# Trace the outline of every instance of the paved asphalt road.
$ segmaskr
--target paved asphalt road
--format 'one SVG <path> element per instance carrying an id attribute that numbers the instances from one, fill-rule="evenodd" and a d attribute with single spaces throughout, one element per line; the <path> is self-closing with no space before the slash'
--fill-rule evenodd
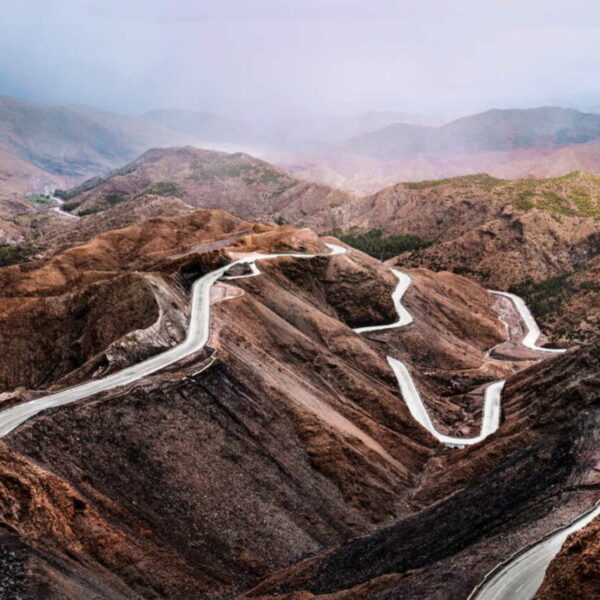
<path id="1" fill-rule="evenodd" d="M 254 253 L 207 274 L 194 283 L 192 291 L 190 322 L 185 340 L 178 345 L 162 353 L 100 379 L 90 381 L 13 407 L 0 412 L 0 437 L 4 436 L 28 419 L 47 409 L 69 404 L 108 390 L 123 386 L 156 372 L 202 349 L 208 342 L 210 330 L 210 288 L 221 276 L 235 264 L 246 264 L 254 265 L 255 261 L 281 257 L 310 258 L 316 255 L 298 254 L 260 254 Z M 329 255 L 344 254 L 347 250 L 341 246 L 326 244 L 331 251 Z M 256 268 L 252 267 L 252 274 L 257 272 Z"/>

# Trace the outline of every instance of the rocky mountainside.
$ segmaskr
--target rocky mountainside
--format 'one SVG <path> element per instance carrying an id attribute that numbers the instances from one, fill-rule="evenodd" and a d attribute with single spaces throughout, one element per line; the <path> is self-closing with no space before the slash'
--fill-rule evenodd
<path id="1" fill-rule="evenodd" d="M 67 200 L 67 208 L 76 214 L 83 215 L 97 212 L 143 193 L 175 196 L 198 208 L 220 208 L 231 211 L 244 218 L 278 220 L 296 224 L 304 215 L 345 203 L 351 198 L 348 194 L 319 185 L 297 180 L 285 171 L 246 154 L 240 153 L 231 154 L 188 147 L 156 149 L 147 152 L 135 161 L 102 178 L 87 182 L 78 188 L 71 189 L 64 196 Z"/>
<path id="2" fill-rule="evenodd" d="M 500 180 L 483 174 L 444 180 L 398 184 L 371 196 L 356 198 L 323 186 L 299 182 L 286 172 L 245 154 L 227 154 L 188 148 L 153 150 L 108 177 L 91 181 L 66 193 L 68 209 L 85 216 L 83 223 L 51 228 L 41 239 L 47 242 L 90 239 L 78 233 L 84 223 L 97 223 L 88 230 L 95 234 L 111 226 L 125 226 L 144 214 L 128 207 L 147 205 L 145 198 L 154 198 L 150 204 L 160 213 L 160 195 L 166 197 L 164 211 L 185 210 L 185 205 L 210 208 L 222 206 L 244 218 L 273 220 L 308 226 L 320 232 L 378 230 L 384 236 L 412 236 L 430 246 L 401 255 L 392 264 L 451 271 L 476 278 L 488 287 L 507 290 L 512 287 L 527 297 L 537 317 L 563 345 L 592 339 L 599 317 L 595 308 L 600 285 L 594 259 L 600 251 L 600 179 L 583 171 L 548 179 Z"/>
<path id="3" fill-rule="evenodd" d="M 518 549 L 592 506 L 597 498 L 598 476 L 594 466 L 597 459 L 598 410 L 600 345 L 596 343 L 544 364 L 531 367 L 508 381 L 504 399 L 504 425 L 489 441 L 464 452 L 445 454 L 427 471 L 414 498 L 424 509 L 375 534 L 313 557 L 269 577 L 243 596 L 249 598 L 306 596 L 336 598 L 409 598 L 417 600 L 463 600 L 492 566 Z M 578 567 L 570 564 L 563 576 L 557 574 L 560 562 L 556 566 L 554 586 L 564 581 L 575 590 L 576 581 L 568 580 Z M 576 598 L 582 595 L 564 596 L 566 588 L 550 587 L 549 582 L 540 597 Z M 568 552 L 579 552 L 574 539 L 563 551 L 562 565 Z M 592 534 L 584 531 L 576 539 Z"/>
<path id="4" fill-rule="evenodd" d="M 500 180 L 483 174 L 436 181 L 399 184 L 367 197 L 357 198 L 348 203 L 304 217 L 301 222 L 320 231 L 359 232 L 379 231 L 382 236 L 413 236 L 432 243 L 414 251 L 402 254 L 389 262 L 401 266 L 423 266 L 437 271 L 448 270 L 474 277 L 489 287 L 505 290 L 512 287 L 530 300 L 536 316 L 565 342 L 590 340 L 599 325 L 595 299 L 600 288 L 596 258 L 600 252 L 600 178 L 581 172 L 574 172 L 566 176 L 546 179 Z"/>
<path id="5" fill-rule="evenodd" d="M 354 586 L 384 575 L 368 589 L 376 590 L 403 577 L 414 590 L 425 590 L 426 570 L 403 574 L 402 564 L 413 570 L 410 551 L 389 575 L 378 558 L 346 577 L 353 559 L 329 562 L 317 585 L 304 585 L 307 564 L 320 564 L 322 552 L 352 552 L 355 537 L 378 541 L 414 522 L 429 542 L 425 565 L 469 551 L 483 560 L 458 585 L 451 577 L 430 579 L 446 592 L 467 588 L 506 549 L 493 540 L 509 531 L 509 544 L 518 544 L 520 524 L 505 518 L 542 499 L 525 528 L 527 536 L 589 501 L 591 487 L 569 492 L 562 513 L 548 513 L 566 482 L 573 482 L 593 431 L 575 419 L 567 433 L 556 424 L 565 411 L 592 406 L 594 347 L 567 354 L 560 366 L 562 382 L 571 382 L 571 404 L 559 393 L 551 361 L 523 370 L 542 356 L 520 349 L 518 317 L 507 317 L 511 342 L 499 356 L 488 351 L 506 341 L 505 307 L 477 283 L 462 276 L 423 269 L 406 270 L 413 280 L 402 301 L 415 321 L 407 327 L 361 335 L 351 328 L 392 322 L 397 318 L 391 295 L 398 281 L 387 266 L 355 249 L 331 257 L 321 238 L 308 229 L 252 223 L 218 210 L 183 211 L 179 216 L 157 217 L 100 235 L 43 259 L 1 269 L 0 323 L 2 408 L 84 380 L 101 377 L 181 342 L 186 332 L 192 280 L 251 251 L 314 253 L 312 258 L 285 257 L 259 261 L 260 276 L 220 281 L 212 288 L 210 346 L 146 378 L 74 404 L 40 413 L 3 438 L 0 450 L 3 536 L 0 540 L 0 590 L 30 598 L 157 598 L 259 594 L 286 589 L 335 592 L 338 580 Z M 471 435 L 479 428 L 484 384 L 509 376 L 502 429 L 486 443 L 467 450 L 448 450 L 413 420 L 386 359 L 389 354 L 406 362 L 439 430 L 455 435 Z M 499 499 L 478 520 L 458 512 L 463 496 L 475 510 L 488 497 Z M 448 527 L 466 527 L 435 538 L 440 510 Z M 557 469 L 556 457 L 568 448 L 574 460 Z M 509 498 L 501 486 L 524 491 Z M 436 550 L 435 539 L 447 539 L 443 551 Z M 531 428 L 545 410 L 542 429 Z M 485 525 L 476 536 L 473 528 L 482 521 Z M 241 264 L 230 275 L 244 275 Z"/>

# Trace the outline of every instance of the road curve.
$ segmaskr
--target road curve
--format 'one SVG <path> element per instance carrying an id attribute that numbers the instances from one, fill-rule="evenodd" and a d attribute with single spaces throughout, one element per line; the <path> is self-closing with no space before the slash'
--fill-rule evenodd
<path id="1" fill-rule="evenodd" d="M 485 390 L 484 399 L 483 415 L 480 434 L 471 438 L 463 438 L 447 436 L 438 432 L 433 424 L 407 367 L 403 362 L 388 356 L 387 360 L 393 370 L 405 401 L 413 418 L 442 443 L 449 446 L 459 448 L 478 443 L 497 430 L 499 425 L 501 413 L 501 394 L 506 380 L 499 380 L 488 385 Z"/>
<path id="2" fill-rule="evenodd" d="M 565 527 L 553 532 L 534 544 L 518 552 L 506 561 L 500 564 L 489 573 L 484 580 L 471 594 L 467 600 L 531 600 L 539 589 L 549 564 L 559 551 L 569 535 L 584 527 L 600 514 L 600 503 L 592 509 L 582 515 Z"/>
<path id="3" fill-rule="evenodd" d="M 310 258 L 318 255 L 311 254 L 286 253 L 276 254 L 263 254 L 253 253 L 205 275 L 195 282 L 192 289 L 190 320 L 186 337 L 182 343 L 148 359 L 102 378 L 94 380 L 0 411 L 0 437 L 4 436 L 24 422 L 44 410 L 69 404 L 89 397 L 98 393 L 126 385 L 160 370 L 200 350 L 208 343 L 210 331 L 210 287 L 234 265 L 241 264 L 251 264 L 252 274 L 259 274 L 258 270 L 255 266 L 255 261 L 283 257 Z M 330 250 L 328 257 L 347 252 L 346 248 L 332 244 L 325 243 Z"/>
<path id="4" fill-rule="evenodd" d="M 391 356 L 387 356 L 387 360 L 396 376 L 403 398 L 413 418 L 443 444 L 458 448 L 478 443 L 497 430 L 500 422 L 501 410 L 501 393 L 506 380 L 499 380 L 487 386 L 485 391 L 483 415 L 480 435 L 472 438 L 460 438 L 447 436 L 437 431 L 420 396 L 410 372 L 405 364 Z M 402 304 L 402 298 L 413 280 L 409 275 L 396 269 L 391 269 L 398 281 L 392 297 L 398 316 L 398 320 L 390 324 L 357 328 L 353 330 L 362 333 L 383 330 L 407 325 L 413 322 L 413 317 Z"/>
<path id="5" fill-rule="evenodd" d="M 512 293 L 493 290 L 489 290 L 491 293 L 508 298 L 512 301 L 526 326 L 527 332 L 521 342 L 523 346 L 533 350 L 554 353 L 562 353 L 567 351 L 564 349 L 547 348 L 536 345 L 541 333 L 538 325 L 526 304 L 522 298 Z"/>
<path id="6" fill-rule="evenodd" d="M 79 216 L 65 211 L 63 210 L 64 200 L 54 195 L 56 190 L 56 186 L 50 185 L 46 185 L 44 189 L 44 195 L 49 197 L 56 202 L 58 206 L 55 206 L 51 208 L 52 211 L 60 215 L 76 220 L 80 218 Z"/>
<path id="7" fill-rule="evenodd" d="M 412 282 L 411 277 L 407 274 L 395 269 L 391 269 L 392 273 L 397 277 L 398 283 L 392 294 L 392 298 L 398 316 L 398 320 L 390 324 L 373 326 L 362 327 L 353 329 L 358 333 L 363 333 L 388 329 L 404 326 L 413 322 L 413 317 L 401 303 L 402 297 Z"/>

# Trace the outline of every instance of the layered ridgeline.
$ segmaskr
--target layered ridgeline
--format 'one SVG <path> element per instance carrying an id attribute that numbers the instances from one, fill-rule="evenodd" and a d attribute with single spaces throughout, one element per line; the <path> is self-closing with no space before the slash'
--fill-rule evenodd
<path id="1" fill-rule="evenodd" d="M 555 107 L 545 108 L 492 110 L 458 119 L 439 127 L 427 127 L 400 122 L 350 139 L 339 145 L 315 151 L 280 157 L 281 161 L 296 165 L 300 176 L 309 180 L 332 184 L 357 193 L 371 193 L 397 182 L 444 178 L 484 172 L 500 178 L 545 177 L 563 175 L 575 170 L 584 170 L 600 175 L 599 114 Z"/>
<path id="2" fill-rule="evenodd" d="M 320 185 L 298 180 L 286 171 L 244 153 L 231 154 L 188 147 L 155 149 L 147 152 L 135 161 L 103 177 L 91 180 L 62 194 L 66 202 L 65 208 L 78 215 L 84 215 L 99 212 L 141 194 L 158 194 L 177 197 L 197 208 L 219 208 L 228 210 L 244 218 L 266 219 L 292 223 L 301 222 L 303 216 L 344 204 L 352 198 L 349 194 Z"/>
<path id="3" fill-rule="evenodd" d="M 392 159 L 421 154 L 440 155 L 508 151 L 537 148 L 552 148 L 588 142 L 600 138 L 600 115 L 576 110 L 556 107 L 545 107 L 529 109 L 492 110 L 458 119 L 438 127 L 398 124 L 389 126 L 381 130 L 348 140 L 343 146 L 346 151 L 377 158 Z"/>
<path id="4" fill-rule="evenodd" d="M 349 243 L 385 260 L 402 253 L 395 263 L 451 271 L 478 279 L 487 286 L 525 294 L 537 317 L 566 343 L 590 339 L 598 325 L 598 269 L 595 258 L 600 250 L 600 179 L 580 171 L 558 178 L 507 181 L 481 174 L 445 180 L 398 184 L 368 197 L 354 197 L 321 185 L 300 182 L 289 173 L 243 153 L 228 154 L 185 147 L 149 151 L 139 159 L 105 177 L 90 181 L 65 193 L 66 209 L 83 216 L 89 230 L 99 234 L 98 223 L 105 221 L 115 226 L 130 224 L 108 216 L 131 214 L 128 205 L 159 207 L 162 196 L 166 212 L 174 209 L 174 204 L 206 208 L 223 207 L 240 216 L 309 226 L 320 232 L 334 232 Z M 66 222 L 42 237 L 50 246 L 58 239 L 68 242 L 69 236 L 81 241 L 81 224 Z"/>

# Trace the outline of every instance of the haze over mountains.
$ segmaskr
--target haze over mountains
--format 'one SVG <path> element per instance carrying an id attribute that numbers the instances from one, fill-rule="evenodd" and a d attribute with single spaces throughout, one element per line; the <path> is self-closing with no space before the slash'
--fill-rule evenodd
<path id="1" fill-rule="evenodd" d="M 506 178 L 561 175 L 576 170 L 599 173 L 597 141 L 600 137 L 600 115 L 553 107 L 521 110 L 492 110 L 437 126 L 422 124 L 440 120 L 405 113 L 373 111 L 354 117 L 276 117 L 270 122 L 253 123 L 212 113 L 165 109 L 153 111 L 137 117 L 120 115 L 83 106 L 51 107 L 2 96 L 0 100 L 0 144 L 7 164 L 9 160 L 16 166 L 3 179 L 0 191 L 2 196 L 41 192 L 41 182 L 70 184 L 121 166 L 151 148 L 187 144 L 231 151 L 245 151 L 296 172 L 302 178 L 359 193 L 370 193 L 397 182 L 440 178 L 478 172 Z"/>

